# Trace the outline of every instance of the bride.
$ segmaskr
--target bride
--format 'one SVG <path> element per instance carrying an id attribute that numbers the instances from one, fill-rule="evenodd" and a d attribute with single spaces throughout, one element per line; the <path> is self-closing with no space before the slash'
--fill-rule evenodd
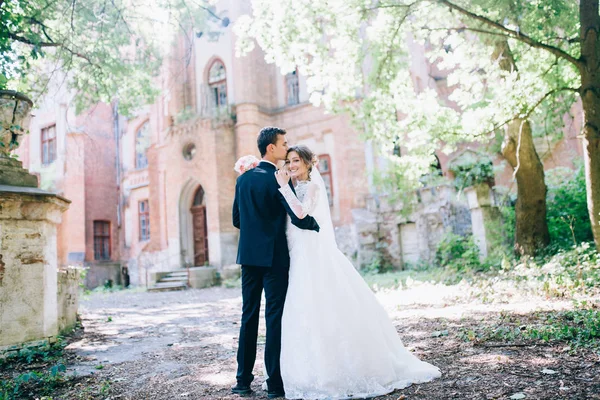
<path id="1" fill-rule="evenodd" d="M 350 262 L 337 247 L 330 215 L 328 198 L 323 180 L 314 164 L 314 154 L 305 146 L 293 146 L 288 151 L 285 168 L 275 173 L 280 190 L 298 219 L 310 215 L 316 219 L 321 228 L 320 232 L 301 230 L 290 223 L 289 216 L 286 231 L 290 255 L 289 285 L 284 307 L 282 322 L 281 371 L 287 399 L 336 399 L 372 397 L 386 394 L 414 383 L 428 382 L 442 375 L 437 367 L 421 361 L 404 347 L 386 312 Z M 290 176 L 295 184 L 296 196 L 289 186 Z"/>

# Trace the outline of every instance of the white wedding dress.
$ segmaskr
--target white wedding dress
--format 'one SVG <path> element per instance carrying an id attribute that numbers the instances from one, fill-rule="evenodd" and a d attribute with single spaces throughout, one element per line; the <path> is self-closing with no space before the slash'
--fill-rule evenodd
<path id="1" fill-rule="evenodd" d="M 329 210 L 329 205 L 323 179 L 314 167 L 310 181 L 300 182 L 295 189 L 297 198 L 288 186 L 280 190 L 297 216 L 302 217 L 311 214 L 320 225 L 320 232 L 302 230 L 292 225 L 289 219 L 286 232 L 290 254 L 290 266 L 289 285 L 282 320 L 281 370 L 287 399 L 339 399 L 375 397 L 406 387 L 413 383 L 427 382 L 441 376 L 439 368 L 421 361 L 404 347 L 388 315 L 352 264 L 337 247 Z"/>

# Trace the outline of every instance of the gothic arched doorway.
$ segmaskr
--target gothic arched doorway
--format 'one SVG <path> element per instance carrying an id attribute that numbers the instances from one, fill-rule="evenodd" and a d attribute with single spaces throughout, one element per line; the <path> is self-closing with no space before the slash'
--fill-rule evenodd
<path id="1" fill-rule="evenodd" d="M 207 230 L 206 207 L 204 203 L 204 191 L 201 185 L 199 186 L 194 195 L 192 204 L 190 209 L 192 216 L 193 238 L 193 243 L 194 256 L 193 258 L 194 266 L 202 266 L 208 263 L 209 259 L 208 256 L 208 239 Z"/>

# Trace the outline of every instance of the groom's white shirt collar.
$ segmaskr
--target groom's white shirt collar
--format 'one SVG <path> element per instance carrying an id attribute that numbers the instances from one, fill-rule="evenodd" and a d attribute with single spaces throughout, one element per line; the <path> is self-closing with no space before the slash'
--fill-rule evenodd
<path id="1" fill-rule="evenodd" d="M 270 164 L 274 166 L 275 166 L 276 170 L 278 168 L 277 165 L 267 160 L 263 159 L 261 159 L 261 162 L 265 162 Z"/>

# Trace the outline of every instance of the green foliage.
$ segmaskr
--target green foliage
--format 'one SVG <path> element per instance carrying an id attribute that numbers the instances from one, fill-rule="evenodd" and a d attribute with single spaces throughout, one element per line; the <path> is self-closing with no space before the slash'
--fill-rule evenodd
<path id="1" fill-rule="evenodd" d="M 62 356 L 64 348 L 67 346 L 62 336 L 58 336 L 55 342 L 47 346 L 33 347 L 29 347 L 21 349 L 19 351 L 11 353 L 5 358 L 0 360 L 0 368 L 11 363 L 25 363 L 29 364 L 37 362 L 46 362 L 58 359 Z"/>
<path id="2" fill-rule="evenodd" d="M 575 100 L 576 92 L 563 89 L 579 87 L 580 81 L 579 70 L 567 57 L 579 57 L 580 41 L 568 39 L 578 36 L 578 6 L 571 0 L 540 1 L 512 0 L 402 0 L 371 3 L 360 0 L 333 1 L 317 0 L 309 2 L 255 0 L 252 16 L 241 16 L 234 29 L 239 36 L 238 53 L 247 53 L 257 44 L 265 51 L 267 61 L 275 63 L 285 72 L 296 67 L 307 79 L 307 87 L 312 102 L 335 112 L 344 111 L 352 114 L 355 124 L 389 162 L 382 167 L 394 185 L 403 180 L 399 193 L 405 187 L 417 188 L 420 177 L 428 171 L 434 151 L 452 152 L 461 143 L 475 141 L 486 143 L 497 142 L 497 134 L 513 118 L 527 116 L 538 130 L 547 135 L 560 133 L 561 118 Z M 504 71 L 492 56 L 498 41 L 507 41 L 513 54 L 517 71 Z M 420 82 L 409 72 L 410 66 L 428 62 L 436 65 L 436 88 L 429 82 Z M 523 33 L 533 40 L 552 45 L 565 53 L 566 57 L 559 57 L 545 49 L 524 43 L 519 33 Z M 484 180 L 490 176 L 489 167 L 482 165 L 476 176 Z M 398 144 L 404 153 L 399 157 L 392 149 Z M 438 93 L 448 93 L 448 87 L 453 89 L 448 99 Z M 510 35 L 499 27 L 517 31 Z M 479 179 L 465 176 L 464 181 Z M 426 53 L 423 60 L 421 50 Z"/>
<path id="3" fill-rule="evenodd" d="M 382 196 L 376 195 L 375 201 L 380 205 L 380 202 L 385 201 L 391 204 L 395 204 L 401 215 L 408 216 L 413 212 L 418 203 L 418 199 L 415 190 L 419 185 L 417 180 L 410 181 L 406 179 L 407 174 L 409 170 L 403 167 L 399 166 L 397 167 L 388 169 L 384 171 L 376 171 L 373 175 L 373 183 L 377 189 L 377 193 L 386 194 Z"/>
<path id="4" fill-rule="evenodd" d="M 585 172 L 581 164 L 575 171 L 565 168 L 556 168 L 546 172 L 548 189 L 547 202 L 547 216 L 548 226 L 552 243 L 554 249 L 559 248 L 565 249 L 583 242 L 593 241 L 593 237 L 587 207 Z"/>
<path id="5" fill-rule="evenodd" d="M 52 394 L 55 388 L 65 382 L 65 376 L 66 368 L 62 359 L 64 350 L 66 343 L 63 338 L 59 336 L 54 344 L 44 347 L 37 347 L 25 348 L 8 355 L 5 359 L 0 359 L 0 370 L 4 369 L 11 370 L 12 366 L 24 364 L 30 365 L 37 364 L 45 365 L 49 364 L 53 365 L 45 370 L 31 370 L 25 373 L 20 374 L 14 378 L 0 380 L 0 400 L 5 400 L 21 398 L 33 388 L 40 394 L 45 395 Z"/>
<path id="6" fill-rule="evenodd" d="M 382 256 L 378 254 L 373 259 L 370 264 L 366 265 L 361 269 L 361 273 L 366 274 L 380 274 L 392 271 L 394 266 L 388 262 L 386 262 Z"/>
<path id="7" fill-rule="evenodd" d="M 526 259 L 515 265 L 505 269 L 501 274 L 502 278 L 514 281 L 516 286 L 521 286 L 525 290 L 551 297 L 565 298 L 580 295 L 592 295 L 597 294 L 600 287 L 600 255 L 590 243 L 584 243 L 567 250 L 561 250 L 556 254 L 549 257 L 539 257 L 535 259 Z"/>
<path id="8" fill-rule="evenodd" d="M 436 252 L 436 265 L 458 272 L 465 272 L 482 271 L 486 269 L 484 265 L 480 262 L 479 255 L 479 249 L 475 243 L 472 235 L 466 236 L 462 236 L 452 233 L 446 233 L 438 244 Z"/>
<path id="9" fill-rule="evenodd" d="M 188 121 L 192 119 L 197 115 L 193 108 L 189 106 L 187 106 L 178 113 L 175 117 L 175 123 L 178 124 Z"/>
<path id="10" fill-rule="evenodd" d="M 494 168 L 492 162 L 488 157 L 474 154 L 465 153 L 449 165 L 449 169 L 454 175 L 454 181 L 456 188 L 460 191 L 467 187 L 482 184 L 488 184 L 492 186 L 494 182 Z"/>
<path id="11" fill-rule="evenodd" d="M 121 112 L 126 113 L 153 100 L 158 93 L 155 80 L 162 62 L 164 50 L 175 33 L 181 30 L 188 32 L 194 28 L 200 28 L 207 16 L 208 4 L 202 0 L 189 5 L 185 0 L 114 0 L 110 1 L 98 0 L 75 1 L 65 0 L 8 0 L 0 3 L 0 89 L 8 88 L 26 92 L 35 100 L 36 94 L 44 94 L 52 77 L 57 75 L 60 82 L 67 74 L 69 86 L 76 91 L 75 103 L 80 111 L 99 101 L 109 102 L 115 97 L 119 97 Z"/>
<path id="12" fill-rule="evenodd" d="M 493 341 L 523 342 L 539 340 L 545 342 L 566 342 L 574 349 L 585 347 L 600 350 L 600 310 L 592 308 L 586 308 L 586 304 L 583 304 L 584 308 L 566 311 L 546 313 L 539 313 L 537 320 L 526 324 L 506 318 L 504 322 L 494 327 L 486 327 L 474 330 L 462 330 L 459 335 L 466 341 L 482 342 Z"/>
<path id="13" fill-rule="evenodd" d="M 54 389 L 65 382 L 65 376 L 66 368 L 64 364 L 58 364 L 45 371 L 31 371 L 20 375 L 13 379 L 0 381 L 0 400 L 5 400 L 20 398 L 32 387 L 36 387 L 40 394 L 52 394 Z"/>
<path id="14" fill-rule="evenodd" d="M 241 288 L 241 277 L 237 277 L 239 278 L 232 278 L 226 279 L 221 281 L 221 285 L 227 288 Z"/>

